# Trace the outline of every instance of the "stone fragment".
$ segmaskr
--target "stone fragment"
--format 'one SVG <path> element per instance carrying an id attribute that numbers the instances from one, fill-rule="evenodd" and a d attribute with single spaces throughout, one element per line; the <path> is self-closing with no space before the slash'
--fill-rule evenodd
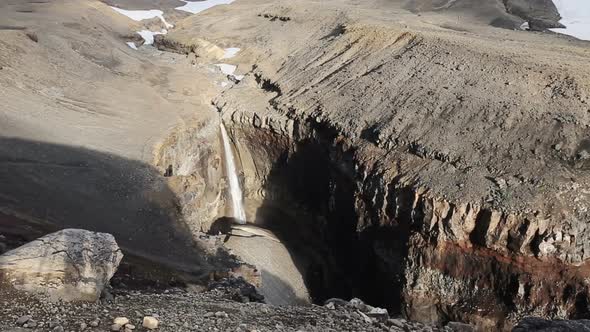
<path id="1" fill-rule="evenodd" d="M 143 321 L 142 326 L 148 329 L 154 329 L 158 328 L 159 322 L 155 317 L 147 316 L 143 318 Z"/>
<path id="2" fill-rule="evenodd" d="M 112 324 L 111 327 L 111 331 L 120 331 L 122 327 L 122 325 L 118 324 L 114 323 L 116 324 Z"/>
<path id="3" fill-rule="evenodd" d="M 217 311 L 219 312 L 215 312 L 215 317 L 222 318 L 227 318 L 228 316 L 228 314 L 222 311 Z"/>
<path id="4" fill-rule="evenodd" d="M 472 326 L 471 325 L 459 322 L 450 322 L 445 326 L 449 328 L 454 332 L 475 332 L 475 328 Z"/>
<path id="5" fill-rule="evenodd" d="M 21 326 L 28 322 L 28 321 L 32 319 L 33 318 L 29 315 L 26 315 L 19 317 L 16 322 L 17 325 Z"/>
<path id="6" fill-rule="evenodd" d="M 45 236 L 5 253 L 0 256 L 0 279 L 9 280 L 3 287 L 9 287 L 16 290 L 37 294 L 48 295 L 51 300 L 77 301 L 96 301 L 116 270 L 123 256 L 113 236 L 109 234 L 93 232 L 77 229 L 65 229 Z"/>
<path id="7" fill-rule="evenodd" d="M 388 319 L 389 317 L 389 315 L 387 309 L 380 308 L 374 307 L 366 313 L 369 317 L 378 319 L 379 320 L 384 321 Z"/>
<path id="8" fill-rule="evenodd" d="M 129 323 L 130 322 L 128 318 L 124 317 L 116 317 L 113 321 L 114 324 L 119 324 L 117 325 L 123 326 Z"/>
<path id="9" fill-rule="evenodd" d="M 330 298 L 324 302 L 324 306 L 326 306 L 330 304 L 331 303 L 335 308 L 342 307 L 349 305 L 349 302 L 342 299 L 336 298 Z"/>
<path id="10" fill-rule="evenodd" d="M 365 312 L 369 311 L 369 309 L 367 305 L 361 300 L 357 298 L 354 298 L 349 301 L 349 305 L 353 308 L 360 310 L 361 312 Z"/>

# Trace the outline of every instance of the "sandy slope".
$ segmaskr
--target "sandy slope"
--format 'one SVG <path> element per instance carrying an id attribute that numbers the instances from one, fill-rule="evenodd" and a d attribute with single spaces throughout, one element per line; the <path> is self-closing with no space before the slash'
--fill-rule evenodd
<path id="1" fill-rule="evenodd" d="M 141 27 L 140 23 L 132 21 L 98 1 L 60 1 L 44 2 L 13 1 L 0 4 L 0 94 L 0 206 L 4 214 L 18 214 L 19 218 L 44 220 L 57 226 L 79 227 L 115 233 L 118 241 L 130 251 L 187 262 L 198 262 L 199 256 L 186 247 L 192 240 L 176 220 L 176 198 L 168 189 L 159 172 L 150 167 L 154 145 L 175 125 L 187 118 L 211 115 L 208 95 L 213 93 L 214 86 L 183 56 L 170 54 L 163 56 L 153 49 L 136 51 L 126 46 L 125 41 L 135 38 L 131 33 Z"/>

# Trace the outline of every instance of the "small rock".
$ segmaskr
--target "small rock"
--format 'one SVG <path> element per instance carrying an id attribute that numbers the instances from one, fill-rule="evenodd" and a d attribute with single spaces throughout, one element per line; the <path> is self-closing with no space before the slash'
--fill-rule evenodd
<path id="1" fill-rule="evenodd" d="M 578 159 L 581 160 L 585 160 L 590 159 L 590 152 L 589 152 L 585 150 L 581 150 L 577 155 Z"/>
<path id="2" fill-rule="evenodd" d="M 363 301 L 357 298 L 354 298 L 349 301 L 349 305 L 352 307 L 361 311 L 364 312 L 368 311 L 368 307 L 367 306 Z"/>
<path id="3" fill-rule="evenodd" d="M 64 332 L 64 328 L 63 327 L 58 325 L 59 326 L 55 326 L 52 330 L 52 331 L 57 332 Z"/>
<path id="4" fill-rule="evenodd" d="M 131 324 L 126 324 L 125 327 L 126 329 L 133 330 L 137 327 L 136 326 Z"/>
<path id="5" fill-rule="evenodd" d="M 215 316 L 215 313 L 213 312 L 209 312 L 205 313 L 204 317 L 207 318 L 209 318 Z"/>
<path id="6" fill-rule="evenodd" d="M 112 324 L 111 327 L 111 331 L 120 331 L 122 327 L 122 325 L 115 323 L 116 324 Z"/>
<path id="7" fill-rule="evenodd" d="M 16 324 L 21 326 L 28 322 L 28 321 L 32 319 L 33 318 L 29 315 L 24 315 L 26 316 L 22 316 L 17 319 Z"/>
<path id="8" fill-rule="evenodd" d="M 92 321 L 91 321 L 89 325 L 92 327 L 98 327 L 100 322 L 99 320 L 94 320 Z"/>
<path id="9" fill-rule="evenodd" d="M 333 307 L 344 307 L 350 304 L 349 303 L 349 302 L 342 299 L 336 298 L 330 298 L 324 302 L 324 306 L 326 306 L 331 303 L 335 306 Z"/>
<path id="10" fill-rule="evenodd" d="M 372 319 L 365 314 L 360 311 L 358 311 L 358 313 L 361 317 L 366 323 L 370 324 L 372 323 Z"/>
<path id="11" fill-rule="evenodd" d="M 123 326 L 129 323 L 130 322 L 128 318 L 124 317 L 118 317 L 113 320 L 114 325 L 115 324 L 119 324 L 117 325 Z"/>
<path id="12" fill-rule="evenodd" d="M 228 316 L 228 314 L 222 311 L 219 311 L 215 313 L 215 316 L 219 318 L 227 318 Z"/>
<path id="13" fill-rule="evenodd" d="M 388 319 L 389 317 L 387 309 L 380 308 L 374 307 L 376 308 L 372 308 L 368 313 L 367 311 L 367 316 L 380 320 L 384 321 Z"/>
<path id="14" fill-rule="evenodd" d="M 445 326 L 449 328 L 454 332 L 473 332 L 475 331 L 474 327 L 468 324 L 457 322 L 450 322 Z"/>
<path id="15" fill-rule="evenodd" d="M 147 316 L 143 318 L 143 321 L 142 326 L 148 329 L 154 329 L 158 328 L 159 322 L 155 317 Z"/>
<path id="16" fill-rule="evenodd" d="M 396 327 L 402 329 L 400 328 L 404 328 L 406 326 L 401 320 L 397 319 L 388 319 L 387 322 L 388 325 Z"/>
<path id="17" fill-rule="evenodd" d="M 80 330 L 83 330 L 87 328 L 87 324 L 85 323 L 81 323 L 80 326 Z"/>
<path id="18" fill-rule="evenodd" d="M 333 302 L 331 302 L 325 305 L 326 308 L 331 310 L 335 310 L 335 306 Z"/>

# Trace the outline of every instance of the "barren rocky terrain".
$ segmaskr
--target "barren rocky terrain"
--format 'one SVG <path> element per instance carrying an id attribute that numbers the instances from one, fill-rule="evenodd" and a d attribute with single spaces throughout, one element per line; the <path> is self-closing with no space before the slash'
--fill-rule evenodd
<path id="1" fill-rule="evenodd" d="M 60 228 L 79 228 L 113 234 L 125 256 L 114 281 L 115 298 L 82 307 L 66 305 L 62 321 L 67 330 L 99 318 L 97 329 L 109 327 L 118 315 L 138 319 L 146 312 L 158 314 L 165 330 L 385 330 L 442 329 L 510 330 L 527 315 L 551 319 L 588 319 L 590 232 L 590 138 L 590 43 L 546 30 L 561 27 L 559 13 L 551 1 L 450 0 L 290 1 L 240 0 L 195 14 L 175 9 L 187 2 L 173 0 L 39 1 L 12 0 L 0 3 L 0 235 L 7 250 Z M 248 226 L 240 231 L 217 228 L 233 217 L 219 125 L 221 120 L 227 128 L 236 158 Z M 207 283 L 229 277 L 242 276 L 262 293 L 270 305 L 231 303 L 215 292 L 199 292 Z M 23 314 L 47 323 L 56 305 L 19 295 L 12 306 L 7 304 L 0 310 L 0 325 L 13 327 Z M 330 308 L 311 306 L 333 298 L 356 298 L 410 321 L 368 320 L 349 306 Z M 157 18 L 135 21 L 108 6 L 131 10 L 161 10 L 166 22 Z M 163 32 L 148 46 L 136 32 L 146 29 Z M 528 329 L 547 328 L 546 321 L 528 321 Z M 227 56 L 228 50 L 238 48 L 237 55 Z"/>

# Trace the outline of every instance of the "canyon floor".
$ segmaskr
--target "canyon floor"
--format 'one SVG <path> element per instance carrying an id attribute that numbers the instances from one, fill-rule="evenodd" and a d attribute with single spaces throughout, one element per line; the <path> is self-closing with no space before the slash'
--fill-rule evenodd
<path id="1" fill-rule="evenodd" d="M 527 315 L 553 319 L 589 318 L 590 242 L 590 139 L 590 43 L 546 30 L 559 27 L 559 15 L 551 1 L 506 0 L 314 1 L 239 0 L 194 14 L 174 9 L 187 3 L 175 0 L 41 1 L 11 0 L 0 3 L 0 235 L 0 249 L 10 249 L 60 228 L 80 228 L 113 234 L 125 255 L 119 274 L 114 301 L 82 307 L 41 303 L 23 297 L 10 304 L 1 297 L 0 328 L 15 327 L 16 318 L 28 314 L 47 321 L 59 306 L 64 327 L 73 330 L 102 311 L 99 329 L 108 328 L 113 317 L 151 311 L 163 318 L 162 330 L 257 330 L 354 331 L 451 329 L 449 322 L 463 322 L 478 330 L 509 330 Z M 272 233 L 271 237 L 215 229 L 232 215 L 219 123 L 226 123 L 236 157 L 248 223 Z M 270 305 L 234 303 L 214 292 L 200 292 L 204 284 L 230 276 L 241 276 L 258 287 Z M 313 306 L 333 297 L 362 299 L 408 321 L 370 322 L 354 311 Z M 159 9 L 171 28 L 158 18 L 134 21 L 109 6 L 132 10 Z M 136 31 L 162 31 L 149 46 Z M 224 310 L 229 316 L 212 319 L 204 314 Z M 230 48 L 240 48 L 235 56 L 225 56 Z M 160 291 L 146 290 L 156 283 Z"/>

